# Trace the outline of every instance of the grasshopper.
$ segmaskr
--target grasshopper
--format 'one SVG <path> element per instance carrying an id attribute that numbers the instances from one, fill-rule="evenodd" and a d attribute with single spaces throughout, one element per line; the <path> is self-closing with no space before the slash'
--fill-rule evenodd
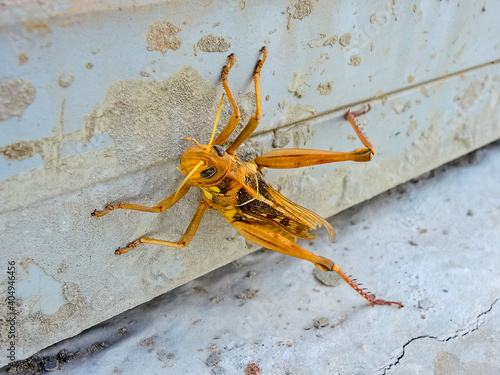
<path id="1" fill-rule="evenodd" d="M 335 238 L 335 231 L 327 221 L 315 213 L 292 202 L 265 182 L 261 172 L 261 168 L 295 168 L 344 161 L 369 162 L 375 154 L 375 149 L 360 129 L 356 119 L 368 111 L 352 112 L 348 111 L 346 116 L 364 147 L 348 152 L 341 152 L 304 149 L 282 149 L 270 151 L 248 162 L 244 162 L 236 156 L 236 151 L 255 130 L 261 119 L 260 73 L 267 56 L 267 48 L 262 47 L 262 59 L 258 61 L 253 74 L 256 100 L 256 111 L 239 135 L 225 150 L 222 146 L 233 132 L 241 119 L 240 111 L 228 83 L 228 75 L 236 60 L 233 53 L 229 57 L 230 63 L 222 68 L 221 78 L 224 90 L 232 105 L 233 112 L 228 122 L 218 136 L 214 139 L 216 127 L 224 96 L 221 99 L 210 141 L 206 146 L 193 139 L 197 144 L 188 148 L 182 156 L 179 169 L 186 177 L 174 193 L 153 207 L 127 203 L 119 203 L 106 206 L 104 211 L 95 211 L 90 215 L 100 217 L 116 209 L 127 209 L 158 213 L 166 211 L 184 197 L 191 187 L 199 187 L 202 191 L 203 197 L 187 229 L 177 242 L 141 237 L 124 248 L 116 249 L 115 254 L 121 255 L 143 243 L 179 248 L 188 246 L 193 238 L 207 209 L 217 209 L 228 222 L 244 237 L 259 246 L 311 262 L 322 271 L 334 271 L 357 292 L 372 305 L 392 305 L 403 306 L 400 302 L 388 301 L 376 298 L 374 294 L 368 292 L 331 260 L 311 253 L 296 244 L 297 238 L 312 239 L 316 237 L 308 232 L 322 226 L 328 231 L 330 239 Z"/>

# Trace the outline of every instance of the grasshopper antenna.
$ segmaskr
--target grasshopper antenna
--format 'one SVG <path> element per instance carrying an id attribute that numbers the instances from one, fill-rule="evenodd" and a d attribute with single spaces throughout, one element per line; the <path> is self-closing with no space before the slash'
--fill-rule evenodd
<path id="1" fill-rule="evenodd" d="M 212 133 L 211 138 L 208 144 L 207 149 L 206 151 L 209 152 L 214 138 L 217 125 L 221 109 L 223 102 L 224 97 L 224 93 L 223 93 L 221 98 L 217 113 L 213 129 Z"/>
<path id="2" fill-rule="evenodd" d="M 210 141 L 207 147 L 207 152 L 210 152 L 210 148 L 214 138 L 218 120 L 223 102 L 224 97 L 224 93 L 223 93 L 221 98 L 216 117 Z M 189 179 L 204 163 L 203 161 L 200 161 L 189 173 L 182 182 L 178 189 L 176 191 L 174 195 L 174 200 L 175 200 L 178 193 Z M 190 139 L 195 140 L 192 138 L 187 138 L 185 139 Z M 196 140 L 194 141 L 198 144 L 199 144 Z"/>

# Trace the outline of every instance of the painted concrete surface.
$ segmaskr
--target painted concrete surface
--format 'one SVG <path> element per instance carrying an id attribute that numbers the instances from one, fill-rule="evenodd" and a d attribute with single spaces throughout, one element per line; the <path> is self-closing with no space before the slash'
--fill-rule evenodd
<path id="1" fill-rule="evenodd" d="M 191 246 L 177 250 L 145 246 L 120 258 L 112 252 L 143 234 L 175 241 L 187 227 L 200 196 L 195 191 L 162 216 L 134 212 L 116 212 L 97 220 L 88 214 L 110 203 L 122 201 L 153 205 L 173 192 L 183 178 L 175 168 L 187 144 L 183 137 L 193 137 L 205 143 L 209 136 L 221 90 L 219 72 L 231 51 L 238 57 L 229 79 L 245 121 L 255 109 L 251 73 L 263 44 L 271 51 L 262 72 L 263 119 L 255 135 L 241 149 L 239 155 L 248 159 L 274 148 L 287 147 L 350 150 L 361 146 L 343 116 L 349 107 L 358 109 L 370 102 L 373 109 L 360 121 L 378 152 L 372 163 L 335 165 L 285 171 L 268 171 L 265 178 L 292 200 L 328 217 L 500 137 L 500 47 L 497 17 L 500 3 L 479 0 L 458 4 L 430 1 L 414 4 L 392 1 L 370 1 L 359 8 L 356 3 L 343 1 L 221 1 L 171 1 L 75 2 L 46 1 L 41 5 L 26 1 L 10 2 L 0 12 L 0 53 L 3 59 L 0 82 L 0 175 L 2 263 L 16 262 L 17 359 L 24 358 L 41 349 L 155 297 L 257 249 L 244 240 L 215 212 L 208 212 Z M 7 347 L 7 324 L 1 324 L 0 348 Z M 8 280 L 2 271 L 0 292 L 8 291 Z M 231 107 L 225 103 L 221 123 L 227 122 Z M 0 303 L 0 319 L 7 319 L 8 306 Z M 2 355 L 0 365 L 8 362 Z"/>
<path id="2" fill-rule="evenodd" d="M 344 282 L 332 287 L 319 282 L 313 275 L 314 265 L 266 250 L 258 251 L 100 324 L 81 334 L 45 350 L 17 367 L 35 365 L 60 366 L 60 374 L 235 374 L 498 374 L 500 370 L 500 278 L 497 271 L 500 266 L 500 189 L 500 174 L 497 164 L 500 157 L 500 143 L 496 142 L 480 150 L 349 209 L 330 219 L 339 234 L 336 243 L 330 243 L 323 231 L 317 240 L 299 242 L 316 253 L 329 257 L 380 297 L 402 301 L 403 309 L 384 306 L 371 307 Z"/>

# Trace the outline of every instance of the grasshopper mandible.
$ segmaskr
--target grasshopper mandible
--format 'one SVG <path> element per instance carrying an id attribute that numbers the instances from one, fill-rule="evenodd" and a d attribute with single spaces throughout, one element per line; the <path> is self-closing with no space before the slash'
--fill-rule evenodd
<path id="1" fill-rule="evenodd" d="M 127 209 L 158 213 L 166 211 L 180 200 L 193 186 L 201 188 L 203 197 L 187 229 L 178 241 L 174 242 L 142 237 L 131 243 L 125 248 L 115 250 L 115 254 L 122 255 L 142 243 L 146 243 L 180 248 L 188 246 L 197 230 L 206 209 L 217 209 L 228 222 L 245 238 L 262 247 L 312 262 L 315 266 L 324 271 L 334 271 L 357 292 L 372 305 L 403 305 L 399 302 L 376 299 L 375 295 L 362 288 L 336 264 L 331 260 L 311 253 L 296 244 L 297 238 L 312 239 L 316 237 L 308 232 L 322 226 L 325 227 L 331 240 L 335 237 L 335 231 L 327 221 L 318 215 L 290 201 L 264 181 L 261 171 L 262 167 L 273 168 L 295 168 L 344 161 L 369 162 L 375 154 L 375 149 L 363 133 L 357 123 L 356 118 L 370 110 L 362 112 L 347 112 L 346 116 L 364 147 L 348 152 L 342 152 L 301 149 L 283 149 L 270 151 L 248 162 L 243 161 L 237 157 L 236 151 L 255 130 L 261 119 L 260 73 L 267 56 L 267 50 L 265 46 L 261 50 L 263 57 L 257 64 L 253 74 L 255 86 L 256 110 L 235 140 L 224 150 L 222 146 L 233 132 L 241 119 L 240 111 L 228 83 L 228 74 L 235 62 L 234 54 L 229 55 L 230 63 L 223 67 L 221 75 L 224 90 L 232 105 L 233 112 L 227 124 L 214 140 L 214 136 L 224 94 L 222 96 L 209 145 L 197 144 L 187 149 L 182 156 L 179 169 L 186 177 L 174 193 L 153 207 L 127 203 L 120 203 L 107 206 L 104 211 L 94 211 L 91 215 L 100 217 L 116 209 Z"/>

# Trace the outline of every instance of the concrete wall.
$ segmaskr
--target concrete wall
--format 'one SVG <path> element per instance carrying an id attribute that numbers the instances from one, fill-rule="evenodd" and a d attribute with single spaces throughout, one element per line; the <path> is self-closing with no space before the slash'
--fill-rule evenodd
<path id="1" fill-rule="evenodd" d="M 370 103 L 373 109 L 361 121 L 378 154 L 367 164 L 347 163 L 292 170 L 269 171 L 265 178 L 293 200 L 327 217 L 500 137 L 499 111 L 500 77 L 500 32 L 497 20 L 500 3 L 479 1 L 456 2 L 426 2 L 370 1 L 362 7 L 348 1 L 225 1 L 201 1 L 45 2 L 43 7 L 24 0 L 2 8 L 0 15 L 0 52 L 2 64 L 0 83 L 0 190 L 2 205 L 0 221 L 2 247 L 0 289 L 3 301 L 9 294 L 8 262 L 15 262 L 14 304 L 0 303 L 2 364 L 8 363 L 4 349 L 10 347 L 8 318 L 15 312 L 15 355 L 18 360 L 255 250 L 216 212 L 207 212 L 193 243 L 185 250 L 145 245 L 119 258 L 113 251 L 144 234 L 160 239 L 177 240 L 188 225 L 201 194 L 195 190 L 167 212 L 159 215 L 119 210 L 97 220 L 89 213 L 116 201 L 153 205 L 173 192 L 184 177 L 175 168 L 184 149 L 191 144 L 184 137 L 208 141 L 222 88 L 218 77 L 229 53 L 234 51 L 238 61 L 228 77 L 246 120 L 254 110 L 252 71 L 263 44 L 270 52 L 262 72 L 263 117 L 259 128 L 238 154 L 248 159 L 276 147 L 293 147 L 350 150 L 361 146 L 343 115 L 348 108 Z M 230 103 L 224 103 L 221 125 L 231 114 Z"/>

